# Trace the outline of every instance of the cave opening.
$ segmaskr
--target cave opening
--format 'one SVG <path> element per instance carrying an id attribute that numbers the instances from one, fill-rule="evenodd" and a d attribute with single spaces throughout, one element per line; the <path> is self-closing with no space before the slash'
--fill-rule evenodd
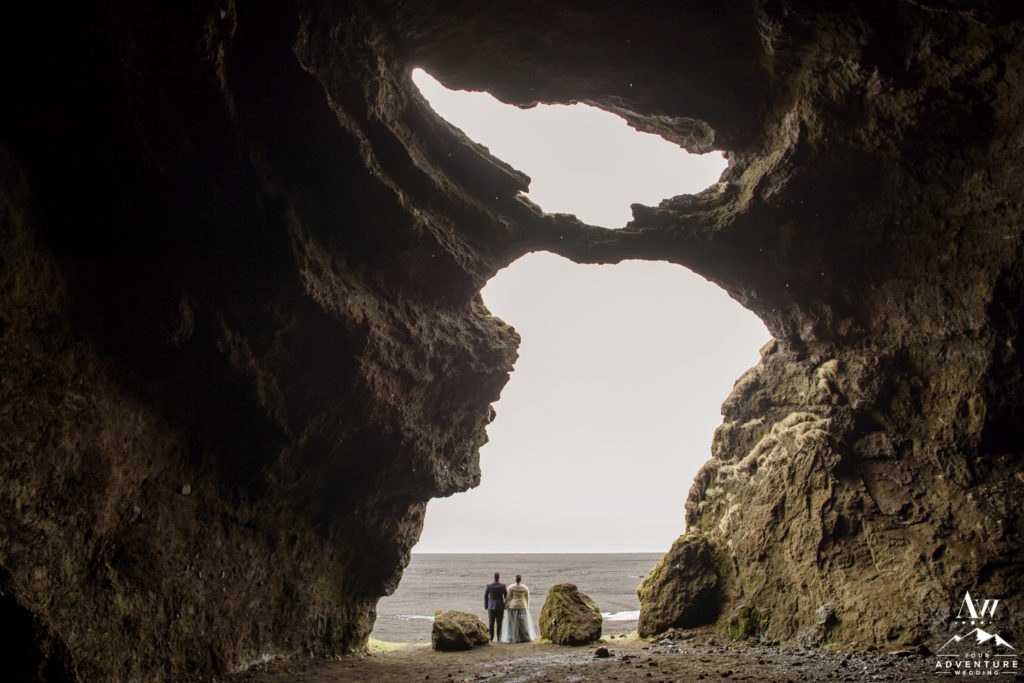
<path id="1" fill-rule="evenodd" d="M 710 458 L 712 436 L 722 420 L 720 408 L 737 378 L 756 363 L 769 335 L 761 320 L 730 298 L 722 289 L 675 263 L 632 260 L 613 265 L 582 265 L 545 251 L 522 257 L 492 278 L 481 294 L 490 311 L 516 328 L 522 339 L 514 372 L 494 407 L 497 415 L 488 428 L 489 441 L 481 450 L 482 483 L 474 490 L 429 502 L 424 531 L 414 552 L 576 553 L 663 552 L 683 530 L 684 502 L 698 469 Z M 508 527 L 511 516 L 521 534 L 493 536 L 487 530 Z"/>
<path id="2" fill-rule="evenodd" d="M 469 492 L 431 502 L 417 552 L 662 552 L 683 529 L 683 503 L 697 470 L 709 458 L 711 437 L 721 421 L 720 407 L 738 376 L 758 362 L 758 351 L 770 337 L 762 321 L 715 285 L 681 266 L 661 261 L 628 261 L 614 265 L 583 265 L 544 251 L 522 257 L 493 277 L 481 293 L 490 311 L 516 328 L 522 339 L 514 372 L 495 406 L 497 417 L 488 429 L 489 442 L 481 451 L 482 484 Z M 638 132 L 617 116 L 587 105 L 538 105 L 527 110 L 504 104 L 485 92 L 449 91 L 426 72 L 416 68 L 412 78 L 435 111 L 495 155 L 531 177 L 529 198 L 549 212 L 570 212 L 604 228 L 624 225 L 632 202 L 656 203 L 665 197 L 702 190 L 716 182 L 727 164 L 721 153 L 694 155 L 655 135 Z M 487 534 L 513 510 L 526 538 L 511 540 Z M 594 525 L 607 511 L 612 517 Z M 657 478 L 635 473 L 660 472 Z"/>
<path id="3" fill-rule="evenodd" d="M 605 597 L 606 618 L 636 620 L 635 586 L 684 529 L 684 502 L 698 469 L 709 459 L 712 434 L 721 422 L 720 407 L 736 379 L 759 361 L 759 349 L 771 338 L 762 321 L 713 284 L 681 266 L 667 262 L 630 260 L 614 265 L 582 265 L 545 251 L 525 255 L 495 275 L 481 293 L 490 312 L 514 326 L 522 338 L 515 368 L 495 407 L 497 417 L 488 428 L 489 441 L 481 450 L 482 483 L 472 491 L 429 502 L 424 528 L 398 591 L 378 604 L 377 639 L 409 639 L 402 629 L 428 626 L 430 610 L 416 607 L 427 575 L 433 587 L 454 579 L 453 591 L 464 582 L 467 611 L 475 605 L 473 585 L 488 578 L 490 570 L 471 571 L 476 559 L 444 560 L 439 555 L 489 554 L 508 573 L 525 554 L 629 554 L 625 595 Z M 585 105 L 520 108 L 502 104 L 486 93 L 450 92 L 424 72 L 414 72 L 414 80 L 437 112 L 499 158 L 532 177 L 529 198 L 547 212 L 573 213 L 591 225 L 621 227 L 631 218 L 630 203 L 655 204 L 665 197 L 697 192 L 715 183 L 727 164 L 721 154 L 693 155 L 657 136 L 637 132 L 616 116 Z M 564 573 L 582 571 L 587 560 L 571 560 L 560 576 L 554 569 L 550 581 L 571 580 Z M 546 590 L 545 577 L 534 576 L 538 610 Z"/>
<path id="4" fill-rule="evenodd" d="M 728 164 L 721 151 L 694 155 L 657 135 L 639 132 L 615 114 L 581 103 L 570 105 L 539 105 L 526 109 L 502 103 L 487 92 L 450 91 L 421 68 L 413 71 L 413 81 L 437 114 L 462 130 L 470 138 L 488 148 L 491 154 L 531 177 L 528 198 L 548 213 L 568 213 L 591 225 L 615 229 L 623 227 L 632 217 L 630 204 L 657 205 L 663 198 L 696 193 L 716 184 Z"/>

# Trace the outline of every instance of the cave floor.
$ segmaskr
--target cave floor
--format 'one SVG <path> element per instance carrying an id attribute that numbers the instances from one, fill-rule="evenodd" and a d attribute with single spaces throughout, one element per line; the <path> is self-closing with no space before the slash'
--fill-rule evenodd
<path id="1" fill-rule="evenodd" d="M 696 631 L 678 641 L 611 636 L 586 647 L 564 647 L 545 642 L 522 644 L 494 644 L 466 652 L 436 653 L 427 645 L 417 645 L 330 660 L 307 659 L 278 662 L 234 676 L 231 680 L 258 683 L 293 681 L 330 682 L 487 681 L 511 683 L 529 681 L 681 681 L 708 680 L 789 681 L 919 681 L 936 679 L 934 656 L 905 652 L 883 654 L 846 651 L 834 648 L 807 649 L 790 643 L 777 644 L 722 642 L 709 631 Z M 594 654 L 601 645 L 607 647 L 610 656 L 598 657 Z"/>

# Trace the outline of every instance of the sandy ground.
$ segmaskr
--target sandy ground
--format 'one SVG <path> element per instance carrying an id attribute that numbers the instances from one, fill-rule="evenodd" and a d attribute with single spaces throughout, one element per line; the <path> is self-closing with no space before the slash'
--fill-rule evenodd
<path id="1" fill-rule="evenodd" d="M 934 657 L 916 652 L 887 653 L 850 652 L 834 648 L 806 649 L 791 643 L 772 644 L 724 642 L 709 629 L 684 632 L 678 640 L 608 637 L 596 644 L 580 647 L 563 647 L 544 642 L 521 644 L 494 644 L 467 652 L 447 653 L 434 652 L 428 645 L 409 646 L 391 651 L 342 658 L 333 661 L 311 660 L 277 662 L 232 678 L 247 683 L 282 683 L 286 681 L 391 683 L 417 681 L 484 681 L 508 683 L 531 681 L 671 681 L 686 682 L 699 680 L 764 681 L 937 681 L 948 677 L 934 674 Z M 610 652 L 608 657 L 598 657 L 595 653 L 602 644 Z M 998 680 L 1015 680 L 1013 674 Z"/>

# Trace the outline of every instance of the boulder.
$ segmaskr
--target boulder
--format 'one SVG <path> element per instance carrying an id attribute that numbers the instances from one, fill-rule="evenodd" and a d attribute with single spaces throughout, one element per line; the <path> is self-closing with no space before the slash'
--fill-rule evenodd
<path id="1" fill-rule="evenodd" d="M 639 636 L 648 637 L 674 627 L 691 627 L 714 622 L 718 615 L 718 594 L 719 580 L 714 552 L 706 537 L 701 534 L 685 534 L 676 540 L 670 550 L 641 583 L 637 590 L 641 606 L 638 628 Z"/>
<path id="2" fill-rule="evenodd" d="M 582 645 L 594 642 L 600 638 L 603 618 L 597 604 L 570 582 L 554 585 L 549 591 L 540 615 L 540 635 L 554 643 L 564 645 Z"/>
<path id="3" fill-rule="evenodd" d="M 438 611 L 435 615 L 431 637 L 432 649 L 439 651 L 453 651 L 468 650 L 480 645 L 488 645 L 490 638 L 486 625 L 474 614 L 455 610 L 451 610 L 443 612 Z"/>

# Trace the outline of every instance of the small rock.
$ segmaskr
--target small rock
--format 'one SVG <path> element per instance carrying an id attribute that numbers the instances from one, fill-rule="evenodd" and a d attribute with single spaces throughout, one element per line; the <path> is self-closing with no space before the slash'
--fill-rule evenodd
<path id="1" fill-rule="evenodd" d="M 819 607 L 816 611 L 816 618 L 817 624 L 824 627 L 831 625 L 835 617 L 835 608 L 830 602 Z"/>
<path id="2" fill-rule="evenodd" d="M 180 492 L 181 494 L 186 496 L 190 495 L 191 491 L 191 485 L 187 483 L 181 487 Z"/>
<path id="3" fill-rule="evenodd" d="M 602 658 L 606 658 L 611 656 L 611 654 L 607 647 L 602 646 L 595 649 L 595 657 Z"/>
<path id="4" fill-rule="evenodd" d="M 831 629 L 836 623 L 836 611 L 834 607 L 831 603 L 826 603 L 818 608 L 815 613 L 815 624 L 798 633 L 797 638 L 798 643 L 806 647 L 816 647 L 821 645 L 827 638 Z"/>

